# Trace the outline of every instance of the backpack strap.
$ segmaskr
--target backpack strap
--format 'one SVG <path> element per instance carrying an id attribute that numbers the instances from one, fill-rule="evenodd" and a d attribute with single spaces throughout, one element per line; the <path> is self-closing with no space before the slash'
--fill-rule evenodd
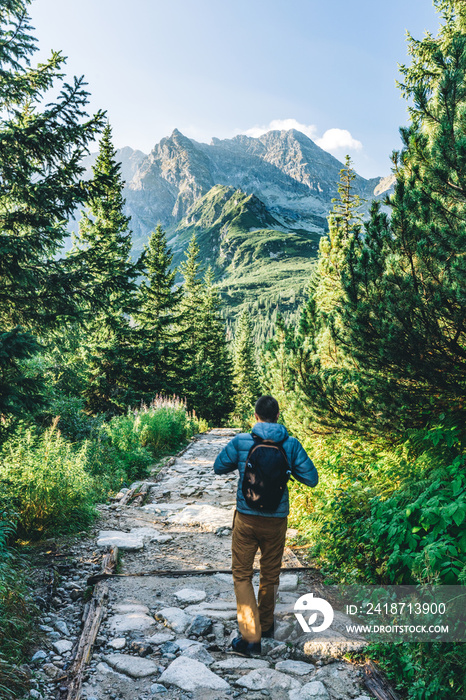
<path id="1" fill-rule="evenodd" d="M 251 435 L 255 442 L 258 441 L 259 445 L 261 443 L 272 443 L 280 447 L 282 447 L 284 443 L 288 438 L 288 434 L 283 440 L 279 441 L 277 441 L 269 439 L 264 439 L 259 436 L 255 433 L 251 431 Z"/>

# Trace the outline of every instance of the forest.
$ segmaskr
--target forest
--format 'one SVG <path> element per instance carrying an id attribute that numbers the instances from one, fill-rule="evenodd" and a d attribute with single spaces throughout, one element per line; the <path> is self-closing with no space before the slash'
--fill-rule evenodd
<path id="1" fill-rule="evenodd" d="M 284 320 L 275 312 L 273 335 L 259 347 L 246 309 L 226 328 L 221 298 L 210 269 L 203 266 L 195 234 L 177 271 L 162 227 L 157 225 L 138 260 L 131 257 L 131 222 L 124 213 L 123 183 L 106 113 L 87 114 L 88 94 L 84 77 L 65 82 L 63 54 L 55 51 L 44 64 L 32 65 L 36 43 L 28 17 L 29 0 L 2 0 L 0 14 L 0 696 L 24 698 L 28 686 L 22 668 L 37 635 L 38 610 L 27 584 L 28 547 L 41 540 L 83 531 L 95 519 L 95 505 L 143 475 L 159 456 L 175 451 L 193 435 L 221 424 L 251 429 L 253 403 L 260 393 L 277 396 L 284 425 L 302 441 L 320 471 L 320 488 L 311 493 L 295 483 L 292 487 L 292 525 L 328 582 L 398 584 L 466 585 L 466 474 L 465 467 L 466 313 L 466 6 L 459 0 L 434 0 L 442 23 L 437 36 L 409 37 L 410 64 L 401 67 L 400 91 L 409 108 L 409 125 L 401 128 L 402 149 L 392 154 L 395 191 L 384 204 L 373 203 L 368 220 L 360 214 L 361 202 L 352 187 L 354 172 L 349 157 L 342 169 L 338 192 L 298 316 Z M 466 651 L 463 643 L 372 644 L 364 653 L 379 662 L 403 698 L 413 700 L 446 699 L 466 697 Z M 97 138 L 100 151 L 90 179 L 84 179 L 82 160 Z M 70 218 L 79 211 L 80 223 L 69 254 L 62 253 Z"/>

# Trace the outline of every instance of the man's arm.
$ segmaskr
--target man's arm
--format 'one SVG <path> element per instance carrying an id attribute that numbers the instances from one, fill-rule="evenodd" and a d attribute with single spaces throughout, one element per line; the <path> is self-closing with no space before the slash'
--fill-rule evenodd
<path id="1" fill-rule="evenodd" d="M 219 475 L 228 473 L 235 470 L 238 466 L 239 453 L 237 447 L 237 436 L 234 437 L 218 455 L 214 463 L 214 472 Z"/>
<path id="2" fill-rule="evenodd" d="M 303 447 L 300 442 L 296 439 L 296 450 L 292 460 L 291 470 L 294 478 L 298 481 L 310 487 L 315 487 L 318 482 L 318 474 L 316 468 Z"/>

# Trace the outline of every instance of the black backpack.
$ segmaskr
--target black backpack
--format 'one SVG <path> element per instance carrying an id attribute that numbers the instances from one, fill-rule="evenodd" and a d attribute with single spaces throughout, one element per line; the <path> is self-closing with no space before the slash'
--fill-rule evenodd
<path id="1" fill-rule="evenodd" d="M 283 448 L 283 442 L 287 439 L 277 442 L 270 440 L 264 440 L 252 432 L 254 444 L 249 451 L 246 461 L 242 487 L 242 492 L 248 506 L 256 511 L 273 512 L 277 509 L 286 488 L 287 483 L 291 475 L 291 471 L 286 454 Z"/>

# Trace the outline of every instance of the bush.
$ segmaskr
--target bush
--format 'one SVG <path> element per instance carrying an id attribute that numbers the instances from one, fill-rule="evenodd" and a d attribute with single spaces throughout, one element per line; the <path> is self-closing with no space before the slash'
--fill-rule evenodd
<path id="1" fill-rule="evenodd" d="M 86 445 L 77 449 L 63 438 L 54 425 L 39 436 L 33 429 L 20 426 L 14 437 L 2 447 L 0 470 L 0 489 L 9 496 L 17 515 L 18 536 L 37 539 L 45 535 L 53 535 L 80 529 L 90 523 L 94 514 L 92 503 L 92 479 L 86 470 Z"/>
<path id="2" fill-rule="evenodd" d="M 380 443 L 364 446 L 354 441 L 344 444 L 341 438 L 320 446 L 320 479 L 327 487 L 307 496 L 311 505 L 305 505 L 306 489 L 294 485 L 292 489 L 293 513 L 292 525 L 298 528 L 313 545 L 312 555 L 321 559 L 324 572 L 343 584 L 361 581 L 372 583 L 414 583 L 419 582 L 457 584 L 466 565 L 466 534 L 464 530 L 466 515 L 466 475 L 459 429 L 443 420 L 441 424 L 410 434 L 403 444 L 392 446 Z"/>
<path id="3" fill-rule="evenodd" d="M 383 668 L 392 684 L 409 700 L 449 700 L 466 697 L 466 645 L 461 643 L 419 643 L 373 644 L 366 648 L 366 655 L 377 660 Z"/>
<path id="4" fill-rule="evenodd" d="M 93 476 L 96 498 L 106 498 L 109 493 L 147 476 L 150 468 L 158 458 L 183 446 L 189 438 L 198 432 L 209 428 L 206 422 L 187 412 L 185 403 L 175 397 L 169 398 L 158 395 L 149 406 L 142 405 L 140 409 L 128 412 L 127 416 L 117 416 L 101 426 L 96 438 L 87 442 L 87 457 L 88 469 Z"/>
<path id="5" fill-rule="evenodd" d="M 208 429 L 208 423 L 202 419 L 198 419 L 194 413 L 188 413 L 185 402 L 174 396 L 170 398 L 162 396 L 157 396 L 149 406 L 142 405 L 140 409 L 128 415 L 134 420 L 134 429 L 138 433 L 141 444 L 150 448 L 153 454 L 157 456 L 166 452 L 180 447 L 195 434 Z"/>
<path id="6" fill-rule="evenodd" d="M 4 517 L 0 519 L 0 696 L 7 700 L 24 694 L 28 685 L 28 679 L 18 666 L 25 661 L 26 656 L 35 640 L 35 620 L 38 611 L 31 601 L 29 592 L 24 583 L 27 578 L 21 570 L 17 568 L 17 560 L 12 550 L 8 547 L 7 542 L 14 537 L 15 530 L 14 523 L 10 522 Z"/>
<path id="7" fill-rule="evenodd" d="M 135 421 L 130 416 L 115 417 L 108 423 L 104 423 L 99 431 L 97 438 L 88 442 L 87 447 L 88 469 L 95 479 L 95 485 L 101 493 L 106 489 L 111 491 L 137 479 L 144 478 L 148 473 L 154 458 L 150 450 L 141 445 L 140 437 L 135 429 Z"/>
<path id="8" fill-rule="evenodd" d="M 57 427 L 61 434 L 73 442 L 77 442 L 89 439 L 98 432 L 103 422 L 103 417 L 90 417 L 85 413 L 84 408 L 85 403 L 83 399 L 79 397 L 67 396 L 55 396 L 51 402 L 48 410 L 47 417 L 48 424 L 52 420 L 58 420 Z"/>

